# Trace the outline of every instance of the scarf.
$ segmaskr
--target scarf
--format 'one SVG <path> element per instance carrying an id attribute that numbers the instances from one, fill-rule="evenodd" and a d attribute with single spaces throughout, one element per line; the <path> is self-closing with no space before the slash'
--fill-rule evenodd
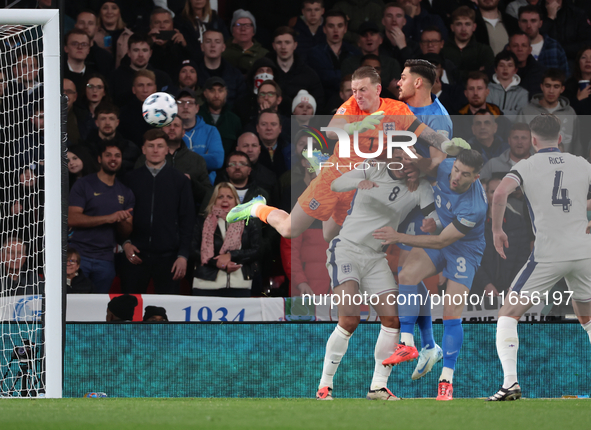
<path id="1" fill-rule="evenodd" d="M 205 220 L 202 233 L 201 252 L 201 262 L 204 266 L 214 255 L 214 235 L 215 231 L 218 226 L 218 219 L 225 219 L 228 211 L 222 209 L 214 206 L 211 212 Z M 219 255 L 223 255 L 228 251 L 240 249 L 241 241 L 245 225 L 245 221 L 240 221 L 240 222 L 229 224 L 226 233 L 222 247 L 220 250 Z"/>

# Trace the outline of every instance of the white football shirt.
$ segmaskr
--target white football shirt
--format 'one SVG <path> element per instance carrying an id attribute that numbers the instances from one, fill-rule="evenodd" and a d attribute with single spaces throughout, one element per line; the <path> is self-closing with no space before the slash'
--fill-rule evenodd
<path id="1" fill-rule="evenodd" d="M 421 179 L 417 191 L 409 192 L 405 179 L 392 179 L 384 162 L 369 167 L 366 171 L 353 169 L 332 182 L 331 187 L 333 191 L 348 191 L 356 188 L 361 181 L 366 179 L 375 182 L 379 186 L 368 190 L 358 190 L 353 198 L 350 209 L 338 237 L 359 245 L 363 245 L 380 252 L 383 247 L 381 241 L 374 238 L 371 234 L 377 229 L 387 226 L 397 230 L 398 226 L 417 205 L 423 210 L 423 214 L 438 220 L 435 209 L 432 187 L 427 180 Z"/>
<path id="2" fill-rule="evenodd" d="M 556 148 L 543 148 L 534 155 L 518 162 L 506 176 L 515 180 L 521 187 L 524 193 L 535 234 L 533 257 L 535 262 L 560 262 L 591 258 L 591 235 L 586 234 L 587 220 L 587 197 L 591 180 L 591 165 L 584 159 L 568 153 L 562 153 Z"/>

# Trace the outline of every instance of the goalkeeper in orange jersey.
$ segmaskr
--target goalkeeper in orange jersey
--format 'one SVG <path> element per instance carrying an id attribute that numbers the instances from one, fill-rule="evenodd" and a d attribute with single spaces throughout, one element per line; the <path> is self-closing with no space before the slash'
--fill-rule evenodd
<path id="1" fill-rule="evenodd" d="M 456 138 L 451 140 L 429 128 L 415 117 L 406 104 L 395 100 L 379 98 L 382 89 L 380 76 L 373 67 L 363 66 L 353 73 L 351 86 L 354 94 L 338 110 L 328 126 L 341 129 L 348 135 L 354 135 L 357 131 L 359 140 L 359 152 L 367 153 L 376 152 L 374 144 L 380 136 L 380 131 L 395 130 L 404 130 L 412 132 L 434 147 L 451 155 L 455 155 L 462 149 L 470 149 L 469 145 L 461 139 Z M 354 164 L 363 162 L 367 157 L 360 156 L 354 151 L 350 151 L 349 157 L 339 157 L 339 144 L 326 164 L 331 167 L 323 167 L 317 176 L 299 198 L 291 213 L 266 205 L 265 199 L 261 195 L 246 203 L 237 206 L 228 213 L 226 220 L 230 223 L 256 217 L 272 226 L 284 237 L 288 238 L 300 236 L 316 219 L 327 221 L 332 218 L 339 226 L 343 223 L 355 191 L 344 193 L 331 192 L 331 182 L 353 168 Z M 435 168 L 434 159 L 422 158 L 418 162 L 421 166 L 421 170 L 431 170 Z M 339 138 L 336 132 L 328 132 L 327 137 L 333 139 Z M 319 165 L 312 160 L 311 165 Z"/>

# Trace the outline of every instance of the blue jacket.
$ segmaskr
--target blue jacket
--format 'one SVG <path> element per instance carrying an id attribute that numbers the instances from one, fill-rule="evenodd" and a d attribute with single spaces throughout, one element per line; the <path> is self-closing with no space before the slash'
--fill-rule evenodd
<path id="1" fill-rule="evenodd" d="M 541 65 L 547 68 L 557 68 L 565 72 L 566 76 L 570 77 L 570 71 L 566 54 L 561 45 L 555 40 L 547 36 L 544 36 L 544 43 L 537 60 Z"/>
<path id="2" fill-rule="evenodd" d="M 205 159 L 209 174 L 210 179 L 213 185 L 215 178 L 215 170 L 222 167 L 224 159 L 224 151 L 220 135 L 217 129 L 210 125 L 206 124 L 201 116 L 196 115 L 196 123 L 194 127 L 186 130 L 183 140 L 189 149 L 200 155 Z"/>

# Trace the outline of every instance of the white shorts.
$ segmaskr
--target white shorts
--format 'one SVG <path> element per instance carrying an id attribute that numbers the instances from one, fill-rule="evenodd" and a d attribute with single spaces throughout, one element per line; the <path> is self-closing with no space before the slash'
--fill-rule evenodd
<path id="1" fill-rule="evenodd" d="M 380 295 L 385 293 L 398 291 L 398 286 L 388 264 L 385 253 L 377 252 L 370 248 L 366 247 L 361 247 L 343 239 L 337 237 L 331 241 L 327 254 L 327 267 L 331 281 L 331 287 L 333 288 L 351 280 L 358 282 L 360 293 L 367 292 L 368 295 Z"/>
<path id="2" fill-rule="evenodd" d="M 518 274 L 511 285 L 511 290 L 518 293 L 529 294 L 535 291 L 541 293 L 545 292 L 554 286 L 560 279 L 564 277 L 569 290 L 573 291 L 572 299 L 581 302 L 587 302 L 591 301 L 591 259 L 584 259 L 572 261 L 544 263 L 535 262 L 531 257 Z"/>

